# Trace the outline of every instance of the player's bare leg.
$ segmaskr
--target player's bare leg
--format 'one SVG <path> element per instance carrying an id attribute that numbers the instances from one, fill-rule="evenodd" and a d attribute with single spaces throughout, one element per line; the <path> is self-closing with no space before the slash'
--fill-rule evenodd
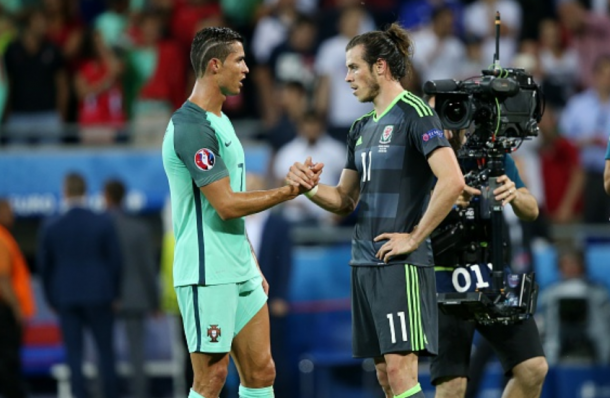
<path id="1" fill-rule="evenodd" d="M 416 391 L 412 394 L 408 392 L 415 388 L 419 387 L 418 380 L 418 358 L 416 354 L 412 353 L 390 353 L 384 355 L 383 360 L 377 358 L 375 361 L 378 379 L 387 397 L 399 397 L 403 398 L 410 397 L 422 397 L 424 393 L 417 393 Z M 390 390 L 386 389 L 389 384 Z"/>
<path id="2" fill-rule="evenodd" d="M 501 398 L 538 398 L 540 397 L 545 377 L 548 371 L 548 365 L 545 357 L 536 357 L 527 360 L 519 364 L 512 369 L 513 376 L 508 383 Z"/>
<path id="3" fill-rule="evenodd" d="M 464 398 L 466 393 L 467 383 L 467 377 L 456 377 L 452 378 L 440 379 L 440 383 L 436 385 L 436 391 L 435 398 Z"/>
<path id="4" fill-rule="evenodd" d="M 381 387 L 384 392 L 386 398 L 393 398 L 393 394 L 388 378 L 386 368 L 385 357 L 376 357 L 374 359 L 376 370 L 376 375 L 379 383 Z"/>
<path id="5" fill-rule="evenodd" d="M 194 376 L 192 390 L 201 396 L 208 398 L 214 398 L 218 397 L 225 383 L 228 372 L 229 357 L 229 353 L 213 354 L 195 352 L 190 354 Z"/>
<path id="6" fill-rule="evenodd" d="M 240 378 L 241 385 L 240 390 L 240 396 L 248 396 L 247 391 L 245 393 L 243 388 L 250 389 L 257 389 L 270 388 L 270 396 L 273 397 L 272 388 L 275 378 L 275 365 L 273 361 L 271 353 L 270 340 L 269 317 L 268 306 L 264 305 L 259 311 L 238 334 L 233 341 L 231 354 L 235 362 Z"/>

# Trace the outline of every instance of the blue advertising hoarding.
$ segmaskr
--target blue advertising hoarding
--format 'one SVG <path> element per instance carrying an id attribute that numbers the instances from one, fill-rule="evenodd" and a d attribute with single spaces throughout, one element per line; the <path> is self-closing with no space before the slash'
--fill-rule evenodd
<path id="1" fill-rule="evenodd" d="M 9 198 L 17 216 L 45 216 L 55 213 L 61 204 L 61 189 L 64 176 L 70 172 L 78 172 L 86 178 L 88 186 L 88 194 L 92 207 L 101 209 L 102 203 L 100 192 L 107 179 L 121 179 L 128 189 L 126 204 L 129 210 L 136 212 L 159 211 L 165 203 L 169 190 L 162 163 L 160 149 L 149 150 L 125 148 L 101 149 L 46 149 L 39 147 L 31 150 L 21 150 L 0 152 L 0 196 Z M 263 174 L 266 170 L 268 158 L 268 148 L 260 146 L 245 147 L 247 170 Z"/>

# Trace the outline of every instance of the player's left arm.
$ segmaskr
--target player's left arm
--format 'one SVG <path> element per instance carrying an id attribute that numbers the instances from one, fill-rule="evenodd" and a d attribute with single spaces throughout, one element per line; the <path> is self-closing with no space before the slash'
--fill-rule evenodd
<path id="1" fill-rule="evenodd" d="M 492 192 L 496 200 L 501 201 L 503 206 L 509 203 L 513 209 L 518 218 L 524 221 L 532 221 L 536 220 L 539 214 L 539 210 L 537 201 L 533 195 L 528 190 L 520 177 L 514 161 L 509 155 L 506 155 L 505 168 L 505 174 L 497 178 L 497 182 L 501 185 Z"/>

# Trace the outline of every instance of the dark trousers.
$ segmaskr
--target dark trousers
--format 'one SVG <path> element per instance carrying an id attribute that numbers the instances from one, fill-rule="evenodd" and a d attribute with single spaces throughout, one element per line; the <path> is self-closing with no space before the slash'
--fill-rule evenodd
<path id="1" fill-rule="evenodd" d="M 124 323 L 126 335 L 129 347 L 130 361 L 132 372 L 131 376 L 132 394 L 133 398 L 145 398 L 148 396 L 147 387 L 147 379 L 144 371 L 145 359 L 145 327 L 146 313 L 129 313 L 121 315 L 121 319 Z"/>
<path id="2" fill-rule="evenodd" d="M 603 182 L 603 173 L 588 171 L 586 173 L 585 185 L 583 193 L 584 203 L 583 222 L 590 224 L 603 224 L 607 223 L 610 215 L 610 199 L 605 192 Z"/>
<path id="3" fill-rule="evenodd" d="M 22 343 L 22 332 L 21 327 L 17 322 L 12 309 L 0 301 L 0 396 L 7 398 L 26 398 L 26 392 L 23 379 L 21 362 L 20 357 L 20 350 Z"/>
<path id="4" fill-rule="evenodd" d="M 86 327 L 91 333 L 95 342 L 99 360 L 98 369 L 101 376 L 105 398 L 118 398 L 118 390 L 113 339 L 113 326 L 114 316 L 110 303 L 94 305 L 82 305 L 59 308 L 59 316 L 60 324 L 67 355 L 67 360 L 71 375 L 71 387 L 74 398 L 84 398 L 88 396 L 85 385 L 85 380 L 82 372 L 84 343 L 84 332 Z"/>

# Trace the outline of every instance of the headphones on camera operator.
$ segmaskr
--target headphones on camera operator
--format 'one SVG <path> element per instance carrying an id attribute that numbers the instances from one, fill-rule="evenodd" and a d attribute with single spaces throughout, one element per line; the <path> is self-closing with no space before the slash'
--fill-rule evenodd
<path id="1" fill-rule="evenodd" d="M 483 324 L 509 324 L 523 321 L 534 314 L 538 290 L 534 273 L 512 274 L 505 267 L 510 264 L 507 227 L 504 222 L 502 202 L 495 200 L 493 192 L 499 185 L 496 178 L 511 173 L 517 189 L 524 186 L 508 154 L 517 150 L 523 141 L 538 135 L 538 123 L 544 111 L 544 103 L 540 88 L 523 69 L 512 68 L 502 69 L 499 64 L 499 39 L 500 15 L 496 12 L 496 48 L 492 68 L 482 71 L 482 75 L 462 81 L 449 79 L 427 81 L 424 85 L 424 93 L 435 98 L 434 107 L 444 129 L 452 131 L 453 136 L 450 140 L 465 174 L 466 185 L 479 188 L 481 194 L 464 207 L 456 206 L 431 235 L 435 264 L 445 271 L 452 271 L 450 292 L 437 293 L 440 310 Z"/>

